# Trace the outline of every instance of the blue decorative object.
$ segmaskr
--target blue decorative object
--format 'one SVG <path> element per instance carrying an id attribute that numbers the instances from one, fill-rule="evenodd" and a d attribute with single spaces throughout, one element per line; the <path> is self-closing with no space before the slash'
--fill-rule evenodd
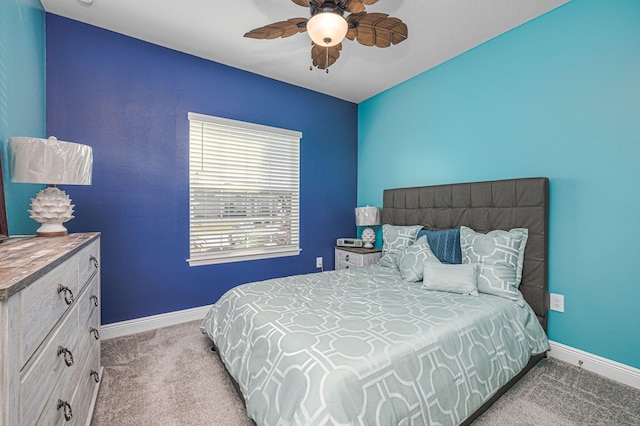
<path id="1" fill-rule="evenodd" d="M 460 242 L 460 228 L 452 229 L 436 231 L 425 230 L 419 231 L 418 238 L 424 235 L 426 235 L 432 251 L 441 262 L 447 264 L 462 264 L 462 258 Z"/>

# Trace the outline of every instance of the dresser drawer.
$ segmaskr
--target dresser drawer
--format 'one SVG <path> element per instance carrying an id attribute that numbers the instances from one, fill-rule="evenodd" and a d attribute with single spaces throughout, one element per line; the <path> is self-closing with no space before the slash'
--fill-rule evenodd
<path id="1" fill-rule="evenodd" d="M 93 242 L 79 252 L 77 256 L 79 264 L 79 279 L 81 283 L 86 283 L 92 274 L 100 268 L 100 245 L 99 240 Z"/>
<path id="2" fill-rule="evenodd" d="M 79 311 L 80 316 L 79 321 L 79 330 L 78 352 L 81 357 L 92 351 L 96 347 L 100 348 L 100 311 L 99 302 L 96 294 L 99 294 L 99 276 L 94 276 L 91 282 L 78 301 Z"/>
<path id="3" fill-rule="evenodd" d="M 363 256 L 353 253 L 344 251 L 336 250 L 336 269 L 340 264 L 341 269 L 352 267 L 359 267 Z"/>
<path id="4" fill-rule="evenodd" d="M 76 422 L 78 414 L 74 405 L 74 395 L 77 391 L 78 385 L 77 381 L 80 377 L 80 374 L 77 374 L 73 381 L 60 382 L 53 392 L 38 420 L 35 426 L 46 426 L 63 425 L 86 424 L 83 422 Z M 69 416 L 68 420 L 64 416 Z M 80 371 L 80 366 L 77 370 Z"/>
<path id="5" fill-rule="evenodd" d="M 76 255 L 55 268 L 46 275 L 42 277 L 21 292 L 23 330 L 22 343 L 22 365 L 24 366 L 45 338 L 56 325 L 62 316 L 73 302 L 74 298 L 78 297 L 81 289 L 78 279 L 78 261 Z"/>
<path id="6" fill-rule="evenodd" d="M 81 367 L 77 368 L 77 372 L 72 382 L 62 383 L 54 390 L 52 395 L 36 424 L 44 426 L 57 425 L 80 425 L 85 426 L 87 422 L 93 396 L 101 378 L 100 372 L 100 349 L 98 345 L 88 354 Z M 65 417 L 65 415 L 70 415 L 69 421 Z M 91 373 L 95 371 L 95 375 Z"/>
<path id="7" fill-rule="evenodd" d="M 91 319 L 97 319 L 97 325 L 101 324 L 99 316 L 100 312 L 100 276 L 96 274 L 93 278 L 79 300 L 78 301 L 80 312 L 80 325 L 87 323 Z"/>
<path id="8" fill-rule="evenodd" d="M 69 383 L 65 386 L 60 386 L 48 402 L 40 417 L 35 425 L 40 426 L 69 425 L 73 425 L 76 414 L 72 406 L 72 397 L 75 389 L 71 388 L 76 383 Z M 65 413 L 70 416 L 69 421 L 65 417 Z"/>
<path id="9" fill-rule="evenodd" d="M 34 425 L 55 387 L 68 390 L 69 384 L 75 381 L 81 360 L 77 351 L 78 329 L 78 309 L 75 305 L 61 325 L 29 368 L 23 375 L 21 379 L 20 397 L 21 403 L 21 422 L 25 425 Z M 73 386 L 68 396 L 72 397 Z"/>
<path id="10" fill-rule="evenodd" d="M 94 345 L 85 364 L 82 368 L 76 392 L 73 397 L 71 405 L 74 410 L 74 424 L 80 425 L 84 426 L 92 408 L 92 400 L 95 395 L 95 391 L 102 379 L 102 372 L 100 366 L 100 349 L 99 345 Z"/>

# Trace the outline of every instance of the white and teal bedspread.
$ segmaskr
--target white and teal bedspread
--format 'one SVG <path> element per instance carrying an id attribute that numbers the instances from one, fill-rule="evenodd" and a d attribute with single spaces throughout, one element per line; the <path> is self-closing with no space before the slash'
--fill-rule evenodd
<path id="1" fill-rule="evenodd" d="M 531 356 L 549 350 L 548 340 L 535 315 L 528 305 L 523 308 L 511 301 L 491 295 L 469 296 L 424 290 L 420 283 L 403 282 L 397 270 L 375 266 L 289 277 L 241 285 L 227 292 L 212 308 L 203 322 L 202 329 L 215 343 L 228 370 L 238 383 L 245 397 L 248 415 L 260 425 L 326 425 L 339 424 L 382 425 L 459 424 L 526 365 Z"/>

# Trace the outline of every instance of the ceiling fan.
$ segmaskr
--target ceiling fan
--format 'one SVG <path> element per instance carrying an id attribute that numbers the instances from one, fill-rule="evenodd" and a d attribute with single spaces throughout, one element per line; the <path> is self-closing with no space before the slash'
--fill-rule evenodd
<path id="1" fill-rule="evenodd" d="M 401 20 L 382 13 L 367 13 L 364 6 L 375 4 L 379 0 L 292 0 L 295 4 L 310 8 L 310 18 L 292 18 L 285 21 L 276 22 L 247 32 L 244 37 L 259 39 L 266 39 L 285 38 L 303 32 L 307 32 L 312 40 L 311 58 L 313 66 L 328 71 L 329 66 L 333 65 L 339 58 L 343 39 L 356 40 L 364 46 L 388 47 L 393 44 L 397 44 L 407 39 L 408 35 L 407 26 Z"/>

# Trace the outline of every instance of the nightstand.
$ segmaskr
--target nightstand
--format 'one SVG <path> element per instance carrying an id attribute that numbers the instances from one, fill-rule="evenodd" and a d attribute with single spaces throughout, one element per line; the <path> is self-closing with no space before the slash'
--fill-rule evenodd
<path id="1" fill-rule="evenodd" d="M 382 255 L 381 249 L 354 248 L 350 247 L 339 247 L 335 246 L 335 270 L 366 266 L 378 263 Z"/>

